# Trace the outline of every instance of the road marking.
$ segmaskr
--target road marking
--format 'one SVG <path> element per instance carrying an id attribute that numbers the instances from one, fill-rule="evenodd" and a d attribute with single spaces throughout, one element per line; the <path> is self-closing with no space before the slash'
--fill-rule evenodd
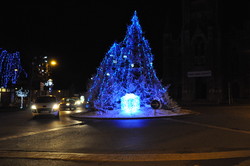
<path id="1" fill-rule="evenodd" d="M 82 124 L 82 122 L 78 122 L 80 123 L 75 123 L 60 127 L 50 129 L 38 131 L 32 132 L 23 133 L 18 135 L 4 137 L 0 138 L 0 141 L 3 141 L 11 139 L 20 138 L 22 137 L 34 135 L 38 134 L 43 133 L 54 131 L 63 130 L 61 129 L 71 128 L 72 126 Z"/>
<path id="2" fill-rule="evenodd" d="M 189 124 L 194 125 L 206 127 L 211 128 L 223 130 L 228 131 L 235 132 L 239 133 L 250 134 L 250 131 L 246 130 L 235 129 L 229 128 L 218 126 L 206 124 L 195 122 L 188 121 L 182 120 L 173 119 L 169 119 L 169 120 L 177 122 Z"/>
<path id="3" fill-rule="evenodd" d="M 104 154 L 100 154 L 78 153 L 71 153 L 49 152 L 36 152 L 4 151 L 0 151 L 0 158 L 13 158 L 34 159 L 40 159 L 63 160 L 86 161 L 99 161 L 122 162 L 134 162 L 157 161 L 170 161 L 193 160 L 198 160 L 221 159 L 233 158 L 246 157 L 250 157 L 250 150 L 242 150 L 238 151 L 233 151 L 215 152 L 193 153 L 180 153 L 158 154 Z"/>

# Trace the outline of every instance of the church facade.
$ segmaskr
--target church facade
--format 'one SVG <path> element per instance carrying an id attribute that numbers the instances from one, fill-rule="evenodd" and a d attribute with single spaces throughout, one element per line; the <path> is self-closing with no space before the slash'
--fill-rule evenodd
<path id="1" fill-rule="evenodd" d="M 222 103 L 233 103 L 237 102 L 250 101 L 250 25 L 247 16 L 248 11 L 243 8 L 241 13 L 232 14 L 230 5 L 224 5 L 223 1 L 213 0 L 183 0 L 181 8 L 182 15 L 180 23 L 181 27 L 177 32 L 170 28 L 165 30 L 164 37 L 164 81 L 171 84 L 170 89 L 171 96 L 183 102 Z M 171 18 L 167 24 L 171 26 Z M 245 2 L 246 7 L 249 3 Z"/>

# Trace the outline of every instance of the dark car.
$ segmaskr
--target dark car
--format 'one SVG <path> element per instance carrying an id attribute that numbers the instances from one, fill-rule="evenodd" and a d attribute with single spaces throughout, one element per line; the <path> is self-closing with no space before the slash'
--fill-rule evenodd
<path id="1" fill-rule="evenodd" d="M 62 98 L 61 102 L 60 103 L 60 109 L 63 110 L 75 110 L 77 108 L 78 104 L 78 99 L 76 98 L 72 98 L 68 97 L 70 98 Z"/>

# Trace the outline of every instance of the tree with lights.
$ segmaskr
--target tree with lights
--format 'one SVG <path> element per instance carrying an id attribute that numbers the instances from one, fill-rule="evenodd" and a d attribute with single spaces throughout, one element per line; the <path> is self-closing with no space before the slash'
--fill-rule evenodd
<path id="1" fill-rule="evenodd" d="M 114 43 L 106 54 L 97 71 L 97 74 L 93 77 L 91 79 L 87 94 L 87 102 L 92 103 L 94 108 L 105 111 L 120 109 L 125 108 L 124 103 L 130 107 L 150 107 L 150 103 L 154 100 L 160 101 L 164 108 L 171 109 L 177 109 L 178 107 L 176 103 L 168 96 L 167 87 L 164 87 L 159 80 L 153 67 L 153 54 L 151 53 L 151 49 L 148 42 L 143 35 L 142 30 L 135 10 L 134 16 L 132 18 L 132 24 L 128 26 L 126 35 L 123 41 L 119 43 Z"/>
<path id="2" fill-rule="evenodd" d="M 5 88 L 7 87 L 9 83 L 14 84 L 16 84 L 18 78 L 20 74 L 23 70 L 21 66 L 20 55 L 20 53 L 18 52 L 13 53 L 9 53 L 5 50 L 0 50 L 0 87 L 4 87 Z"/>

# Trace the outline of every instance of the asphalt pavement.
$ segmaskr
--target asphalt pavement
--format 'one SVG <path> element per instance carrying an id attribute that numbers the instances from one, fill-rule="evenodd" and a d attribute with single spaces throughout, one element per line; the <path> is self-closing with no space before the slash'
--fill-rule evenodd
<path id="1" fill-rule="evenodd" d="M 208 165 L 245 166 L 250 165 L 250 105 L 241 105 L 237 106 L 193 106 L 186 109 L 199 113 L 185 116 L 176 116 L 160 118 L 142 119 L 88 119 L 76 120 L 69 117 L 76 112 L 68 111 L 62 111 L 60 115 L 60 119 L 46 118 L 33 119 L 28 110 L 18 111 L 0 111 L 0 165 L 77 165 L 147 165 L 160 165 L 201 166 Z"/>

